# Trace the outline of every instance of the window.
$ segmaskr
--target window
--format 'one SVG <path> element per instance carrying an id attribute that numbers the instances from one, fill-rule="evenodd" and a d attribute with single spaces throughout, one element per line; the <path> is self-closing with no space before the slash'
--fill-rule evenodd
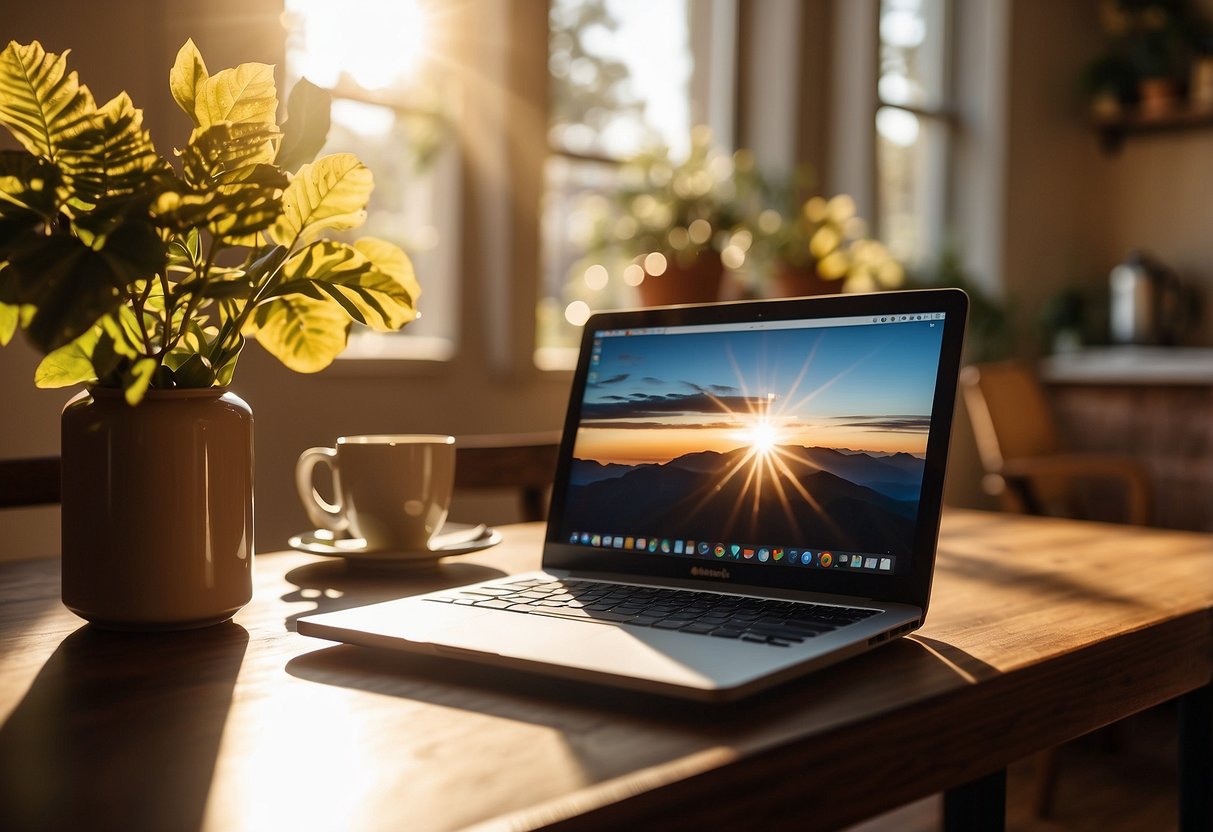
<path id="1" fill-rule="evenodd" d="M 323 153 L 354 152 L 376 175 L 366 223 L 354 231 L 353 236 L 375 236 L 393 241 L 409 254 L 419 275 L 424 275 L 419 318 L 400 333 L 383 334 L 357 327 L 342 358 L 449 358 L 454 353 L 457 315 L 459 161 L 451 132 L 452 114 L 445 111 L 443 102 L 457 100 L 453 93 L 454 73 L 441 72 L 440 45 L 443 41 L 441 7 L 415 0 L 365 0 L 349 5 L 320 0 L 286 0 L 288 90 L 301 76 L 333 92 L 332 125 Z"/>
<path id="2" fill-rule="evenodd" d="M 619 162 L 641 151 L 664 144 L 676 160 L 689 153 L 693 125 L 731 125 L 731 96 L 718 94 L 722 79 L 732 82 L 733 46 L 729 38 L 736 11 L 736 0 L 552 0 L 549 23 L 549 156 L 544 170 L 545 192 L 541 211 L 542 273 L 536 316 L 536 364 L 544 369 L 565 366 L 580 336 L 579 327 L 591 310 L 635 304 L 634 287 L 584 260 L 596 200 L 619 183 Z M 717 131 L 716 142 L 727 147 L 730 138 Z M 722 62 L 730 71 L 721 73 Z"/>
<path id="3" fill-rule="evenodd" d="M 877 228 L 894 257 L 913 265 L 938 256 L 943 243 L 943 230 L 948 219 L 949 155 L 953 140 L 948 52 L 949 22 L 949 0 L 881 0 L 879 20 L 879 69 L 877 85 L 878 106 L 875 118 L 877 177 Z"/>

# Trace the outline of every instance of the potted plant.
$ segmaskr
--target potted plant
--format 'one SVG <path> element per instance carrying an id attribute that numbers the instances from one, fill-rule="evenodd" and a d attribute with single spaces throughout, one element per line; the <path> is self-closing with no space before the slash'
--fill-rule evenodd
<path id="1" fill-rule="evenodd" d="M 674 162 L 667 147 L 646 151 L 625 162 L 620 173 L 620 184 L 607 203 L 601 203 L 594 225 L 587 260 L 592 263 L 606 262 L 623 271 L 624 282 L 638 287 L 643 305 L 713 301 L 719 299 L 725 270 L 740 267 L 752 238 L 743 221 L 760 201 L 759 181 L 751 152 L 742 150 L 730 155 L 713 146 L 710 128 L 699 126 L 692 130 L 690 152 L 685 160 Z M 585 271 L 584 262 L 575 271 Z"/>
<path id="2" fill-rule="evenodd" d="M 785 196 L 782 208 L 768 208 L 757 216 L 755 254 L 764 261 L 769 275 L 769 294 L 784 297 L 840 292 L 864 292 L 900 286 L 905 280 L 902 267 L 881 242 L 867 237 L 866 223 L 857 216 L 854 200 L 845 193 L 827 199 L 818 195 L 799 203 Z"/>
<path id="3" fill-rule="evenodd" d="M 46 356 L 35 372 L 40 387 L 88 386 L 65 407 L 63 418 L 63 593 L 65 605 L 97 624 L 126 628 L 190 627 L 226 620 L 251 597 L 252 511 L 252 419 L 248 406 L 227 389 L 247 338 L 254 338 L 288 367 L 305 373 L 321 370 L 343 349 L 353 320 L 383 331 L 397 329 L 414 318 L 419 289 L 406 254 L 387 241 L 365 238 L 352 244 L 325 239 L 321 233 L 355 228 L 362 220 L 373 183 L 371 172 L 350 153 L 315 158 L 328 131 L 328 94 L 302 80 L 288 98 L 288 119 L 280 125 L 272 66 L 250 62 L 211 75 L 193 41 L 185 42 L 168 76 L 172 95 L 195 127 L 175 166 L 158 154 L 126 92 L 99 106 L 62 56 L 46 52 L 39 43 L 9 44 L 0 54 L 0 120 L 23 149 L 0 152 L 0 345 L 20 331 Z"/>
<path id="4" fill-rule="evenodd" d="M 1179 81 L 1188 62 L 1193 35 L 1204 28 L 1203 23 L 1180 3 L 1169 0 L 1103 0 L 1100 6 L 1100 22 L 1109 44 L 1108 56 L 1094 63 L 1088 71 L 1088 81 L 1098 81 L 1102 88 L 1092 92 L 1104 92 L 1104 108 L 1111 104 L 1107 91 L 1116 91 L 1122 99 L 1136 97 L 1140 114 L 1148 119 L 1166 116 L 1176 108 L 1179 98 Z M 1126 94 L 1123 86 L 1132 82 L 1136 89 Z M 1097 111 L 1097 116 L 1106 117 L 1113 114 Z"/>

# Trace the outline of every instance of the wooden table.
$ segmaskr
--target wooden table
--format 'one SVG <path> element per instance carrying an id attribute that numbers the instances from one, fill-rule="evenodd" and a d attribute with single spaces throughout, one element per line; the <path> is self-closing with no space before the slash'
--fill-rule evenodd
<path id="1" fill-rule="evenodd" d="M 543 528 L 536 524 L 507 527 L 501 547 L 424 572 L 374 577 L 349 573 L 342 563 L 291 552 L 258 556 L 255 600 L 230 623 L 189 633 L 135 636 L 93 631 L 61 607 L 54 559 L 0 565 L 0 829 L 310 830 L 585 829 L 831 829 L 961 783 L 947 807 L 963 827 L 964 813 L 998 807 L 1001 771 L 1010 762 L 1176 696 L 1185 703 L 1187 828 L 1208 828 L 1210 777 L 1209 694 L 1213 663 L 1213 540 L 1203 535 L 956 511 L 945 516 L 933 603 L 925 628 L 913 637 L 733 706 L 697 705 L 453 663 L 329 644 L 293 633 L 293 620 L 311 611 L 361 604 L 535 566 Z"/>

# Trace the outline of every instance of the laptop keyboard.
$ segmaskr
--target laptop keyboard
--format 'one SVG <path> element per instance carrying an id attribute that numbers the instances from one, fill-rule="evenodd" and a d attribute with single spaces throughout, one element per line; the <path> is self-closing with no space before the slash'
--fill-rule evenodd
<path id="1" fill-rule="evenodd" d="M 769 599 L 763 599 L 688 590 L 649 587 L 580 580 L 550 580 L 528 579 L 501 584 L 464 589 L 425 600 L 541 615 L 667 630 L 786 647 L 821 635 L 877 614 L 878 610 Z"/>

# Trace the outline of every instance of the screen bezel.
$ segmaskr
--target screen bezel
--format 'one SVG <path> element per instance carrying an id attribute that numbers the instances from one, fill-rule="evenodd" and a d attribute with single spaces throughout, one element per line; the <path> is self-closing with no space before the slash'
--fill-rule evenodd
<path id="1" fill-rule="evenodd" d="M 697 566 L 719 572 L 722 565 L 729 576 L 717 580 L 730 588 L 761 587 L 845 595 L 927 607 L 933 571 L 947 460 L 969 298 L 959 289 L 929 289 L 859 295 L 845 295 L 651 308 L 593 314 L 584 327 L 580 354 L 571 390 L 554 486 L 543 555 L 543 568 L 611 574 L 623 577 L 665 577 L 684 580 L 691 576 L 691 568 Z M 943 311 L 945 315 L 918 514 L 908 572 L 889 574 L 851 572 L 844 570 L 751 564 L 711 559 L 657 556 L 618 549 L 606 550 L 571 544 L 559 538 L 563 507 L 589 367 L 590 345 L 596 331 L 763 321 L 808 320 L 837 317 L 899 315 Z"/>

